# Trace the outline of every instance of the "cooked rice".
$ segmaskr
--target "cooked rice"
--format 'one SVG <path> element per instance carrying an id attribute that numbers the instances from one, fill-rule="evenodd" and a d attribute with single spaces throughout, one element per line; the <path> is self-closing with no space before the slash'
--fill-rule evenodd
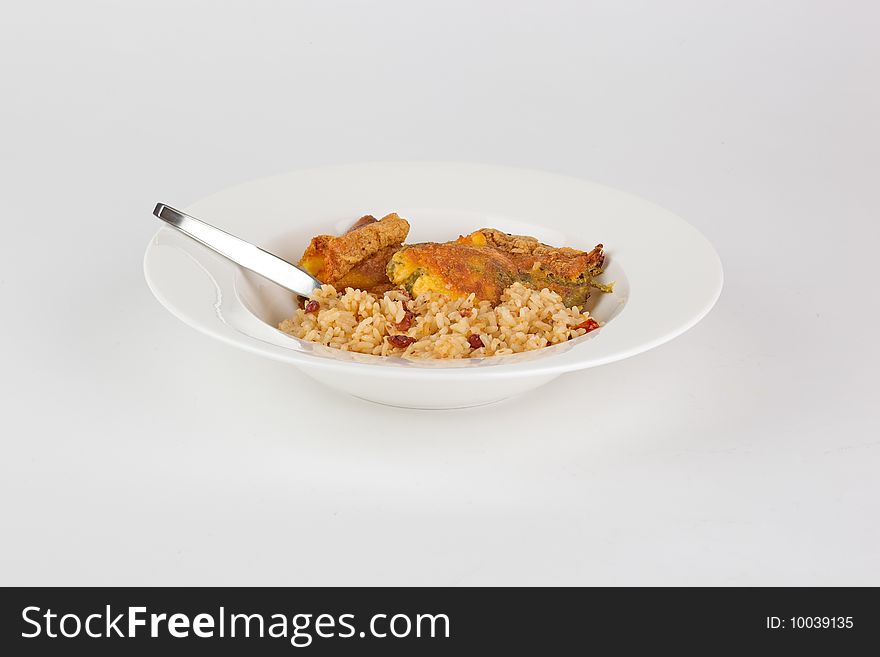
<path id="1" fill-rule="evenodd" d="M 331 284 L 316 289 L 308 299 L 320 305 L 319 311 L 310 313 L 298 308 L 293 317 L 280 323 L 279 329 L 300 339 L 351 352 L 418 359 L 429 358 L 472 358 L 525 352 L 560 343 L 585 334 L 588 330 L 576 327 L 589 319 L 589 314 L 577 307 L 567 308 L 558 294 L 545 288 L 539 291 L 515 283 L 504 291 L 501 303 L 494 307 L 487 301 L 475 301 L 474 294 L 454 301 L 437 293 L 423 294 L 412 300 L 403 290 L 392 290 L 379 297 L 362 290 L 348 288 L 340 295 Z M 392 345 L 386 338 L 393 335 L 406 335 L 416 340 L 404 349 Z M 474 349 L 468 339 L 476 334 L 482 347 Z M 411 325 L 407 329 L 406 312 L 412 312 Z"/>

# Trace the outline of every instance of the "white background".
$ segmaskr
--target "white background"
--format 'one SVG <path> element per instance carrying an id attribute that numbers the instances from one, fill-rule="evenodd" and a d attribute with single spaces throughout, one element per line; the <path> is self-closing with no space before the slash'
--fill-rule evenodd
<path id="1" fill-rule="evenodd" d="M 880 438 L 878 434 L 878 175 L 880 171 L 879 9 L 873 2 L 152 2 L 15 3 L 0 19 L 0 185 L 2 189 L 2 414 L 0 584 L 880 584 Z M 550 170 L 588 178 L 641 195 L 682 215 L 714 242 L 725 265 L 726 287 L 716 308 L 700 325 L 672 343 L 629 361 L 562 377 L 528 397 L 476 410 L 426 413 L 383 408 L 317 388 L 295 370 L 209 340 L 171 317 L 151 296 L 142 278 L 141 256 L 158 222 L 149 214 L 156 200 L 182 206 L 231 184 L 297 168 L 356 161 L 408 159 L 475 161 Z"/>

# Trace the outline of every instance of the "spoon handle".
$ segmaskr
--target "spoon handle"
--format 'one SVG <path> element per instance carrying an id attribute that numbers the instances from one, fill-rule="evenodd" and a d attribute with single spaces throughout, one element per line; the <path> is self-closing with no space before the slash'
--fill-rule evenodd
<path id="1" fill-rule="evenodd" d="M 315 288 L 320 287 L 321 282 L 293 264 L 250 243 L 162 203 L 158 203 L 153 211 L 154 215 L 188 236 L 235 263 L 286 289 L 303 296 L 308 296 Z"/>

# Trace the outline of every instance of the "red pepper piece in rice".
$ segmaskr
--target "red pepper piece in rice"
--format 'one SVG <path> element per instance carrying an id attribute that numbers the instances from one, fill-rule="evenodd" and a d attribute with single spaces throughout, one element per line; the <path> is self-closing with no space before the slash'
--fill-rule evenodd
<path id="1" fill-rule="evenodd" d="M 585 329 L 587 334 L 588 333 L 601 327 L 595 319 L 589 318 L 582 323 L 574 327 L 574 329 Z"/>
<path id="2" fill-rule="evenodd" d="M 405 335 L 390 335 L 386 336 L 386 340 L 393 346 L 399 348 L 404 349 L 416 342 L 416 338 Z"/>
<path id="3" fill-rule="evenodd" d="M 412 325 L 414 319 L 414 315 L 411 311 L 407 310 L 404 316 L 401 321 L 396 323 L 395 326 L 398 330 L 403 331 L 407 331 Z"/>
<path id="4" fill-rule="evenodd" d="M 467 339 L 472 349 L 478 349 L 483 347 L 484 345 L 481 338 L 480 334 L 471 334 Z"/>

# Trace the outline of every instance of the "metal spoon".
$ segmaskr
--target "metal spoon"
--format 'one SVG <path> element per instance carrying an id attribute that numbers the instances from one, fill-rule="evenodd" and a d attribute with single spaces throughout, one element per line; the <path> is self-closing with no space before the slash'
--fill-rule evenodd
<path id="1" fill-rule="evenodd" d="M 303 296 L 307 296 L 316 288 L 322 285 L 320 281 L 298 267 L 287 261 L 256 246 L 162 203 L 158 203 L 153 211 L 154 215 L 188 236 L 235 263 L 286 289 Z"/>

